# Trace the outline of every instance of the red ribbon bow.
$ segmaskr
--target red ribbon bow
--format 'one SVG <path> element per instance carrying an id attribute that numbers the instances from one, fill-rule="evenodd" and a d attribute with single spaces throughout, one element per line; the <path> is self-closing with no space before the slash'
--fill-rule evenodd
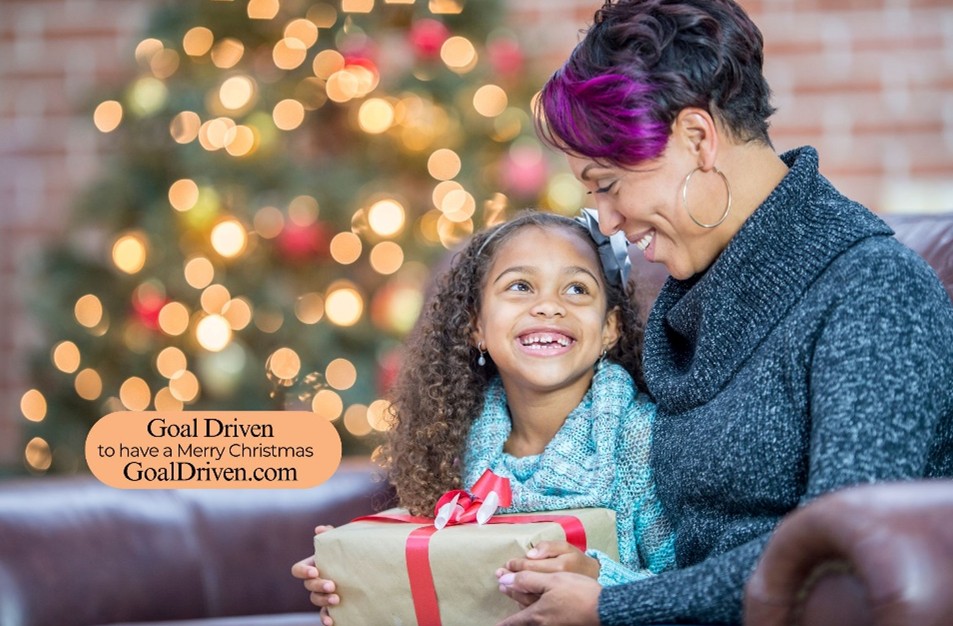
<path id="1" fill-rule="evenodd" d="M 488 468 L 468 491 L 458 489 L 449 491 L 439 498 L 434 508 L 434 526 L 438 529 L 448 526 L 475 522 L 485 524 L 499 508 L 511 506 L 512 496 L 509 478 L 498 476 Z"/>

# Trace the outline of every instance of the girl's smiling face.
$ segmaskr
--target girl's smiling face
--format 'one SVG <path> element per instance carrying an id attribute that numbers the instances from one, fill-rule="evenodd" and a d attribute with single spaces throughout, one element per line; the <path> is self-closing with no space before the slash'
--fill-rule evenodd
<path id="1" fill-rule="evenodd" d="M 590 384 L 594 370 L 593 366 L 605 349 L 610 348 L 618 338 L 618 318 L 615 310 L 608 313 L 604 277 L 595 251 L 580 235 L 565 228 L 527 226 L 512 235 L 498 247 L 486 276 L 473 340 L 478 346 L 482 342 L 496 366 L 508 395 L 532 393 L 541 394 L 559 391 L 582 397 Z"/>

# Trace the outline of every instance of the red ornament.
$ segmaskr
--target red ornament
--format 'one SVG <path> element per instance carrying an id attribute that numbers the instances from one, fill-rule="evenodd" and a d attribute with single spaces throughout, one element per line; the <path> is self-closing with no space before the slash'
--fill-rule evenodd
<path id="1" fill-rule="evenodd" d="M 547 164 L 538 150 L 517 147 L 512 148 L 501 164 L 501 182 L 505 190 L 519 197 L 532 197 L 538 194 L 545 185 L 548 178 Z"/>
<path id="2" fill-rule="evenodd" d="M 158 330 L 159 326 L 158 320 L 160 311 L 170 300 L 159 292 L 155 291 L 139 289 L 133 296 L 132 301 L 132 306 L 136 315 L 136 319 L 145 327 L 151 330 Z"/>
<path id="3" fill-rule="evenodd" d="M 501 37 L 491 42 L 487 47 L 487 52 L 490 63 L 495 73 L 499 75 L 510 77 L 521 74 L 524 63 L 524 56 L 520 47 L 516 40 L 506 37 Z"/>
<path id="4" fill-rule="evenodd" d="M 450 37 L 450 32 L 442 22 L 433 19 L 425 18 L 413 22 L 409 34 L 409 40 L 416 54 L 423 59 L 433 59 L 438 57 L 443 43 Z"/>
<path id="5" fill-rule="evenodd" d="M 396 382 L 402 363 L 402 355 L 400 347 L 389 350 L 378 359 L 379 368 L 377 374 L 377 392 L 379 397 L 386 397 Z"/>
<path id="6" fill-rule="evenodd" d="M 303 261 L 326 257 L 329 253 L 329 238 L 327 228 L 320 222 L 316 222 L 303 226 L 288 221 L 276 240 L 277 250 L 284 258 L 290 261 Z"/>

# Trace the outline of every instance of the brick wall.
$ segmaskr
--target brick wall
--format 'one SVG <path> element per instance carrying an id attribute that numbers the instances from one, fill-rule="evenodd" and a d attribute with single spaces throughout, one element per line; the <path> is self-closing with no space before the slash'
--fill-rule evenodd
<path id="1" fill-rule="evenodd" d="M 820 151 L 822 172 L 844 193 L 879 212 L 953 211 L 953 7 L 948 0 L 739 0 L 762 30 L 766 44 L 766 72 L 778 111 L 772 120 L 771 136 L 779 152 L 807 143 Z M 590 22 L 596 0 L 522 0 L 510 3 L 513 26 L 538 55 L 539 68 L 547 74 L 557 67 L 578 40 L 579 29 Z"/>
<path id="2" fill-rule="evenodd" d="M 149 2 L 112 0 L 1 0 L 0 5 L 0 466 L 21 463 L 19 400 L 26 389 L 24 357 L 36 336 L 26 312 L 25 300 L 45 287 L 32 279 L 37 252 L 62 229 L 72 195 L 96 174 L 101 141 L 85 106 L 95 98 L 93 87 L 121 79 L 150 6 Z"/>
<path id="3" fill-rule="evenodd" d="M 779 151 L 806 143 L 820 148 L 822 170 L 841 190 L 878 211 L 953 210 L 953 11 L 948 0 L 741 0 L 761 27 L 767 43 L 767 72 L 779 111 L 772 123 L 772 135 Z M 27 295 L 44 289 L 31 278 L 37 251 L 58 233 L 73 194 L 96 174 L 104 142 L 93 128 L 87 110 L 96 86 L 122 79 L 149 10 L 158 0 L 0 0 L 0 356 L 0 465 L 19 464 L 19 398 L 25 390 L 23 356 L 36 336 L 23 306 Z M 511 0 L 508 6 L 513 30 L 522 38 L 541 76 L 555 69 L 577 40 L 579 31 L 589 20 L 597 0 Z"/>

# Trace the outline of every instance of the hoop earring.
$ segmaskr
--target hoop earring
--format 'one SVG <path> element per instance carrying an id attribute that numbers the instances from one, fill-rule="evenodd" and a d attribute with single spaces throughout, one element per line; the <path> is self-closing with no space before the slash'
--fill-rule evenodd
<path id="1" fill-rule="evenodd" d="M 687 198 L 687 190 L 689 182 L 695 172 L 699 171 L 702 168 L 696 167 L 687 175 L 683 181 L 681 189 L 682 202 L 687 214 L 693 222 L 701 228 L 710 229 L 715 228 L 725 221 L 730 212 L 732 200 L 732 196 L 729 182 L 726 176 L 717 168 L 713 167 L 713 172 L 720 176 L 725 186 L 727 194 L 727 201 L 723 213 L 719 219 L 712 223 L 705 223 L 698 220 L 691 212 L 688 207 Z"/>
<path id="2" fill-rule="evenodd" d="M 478 366 L 482 367 L 486 365 L 485 350 L 485 343 L 481 340 L 477 347 L 480 353 L 477 362 Z"/>

